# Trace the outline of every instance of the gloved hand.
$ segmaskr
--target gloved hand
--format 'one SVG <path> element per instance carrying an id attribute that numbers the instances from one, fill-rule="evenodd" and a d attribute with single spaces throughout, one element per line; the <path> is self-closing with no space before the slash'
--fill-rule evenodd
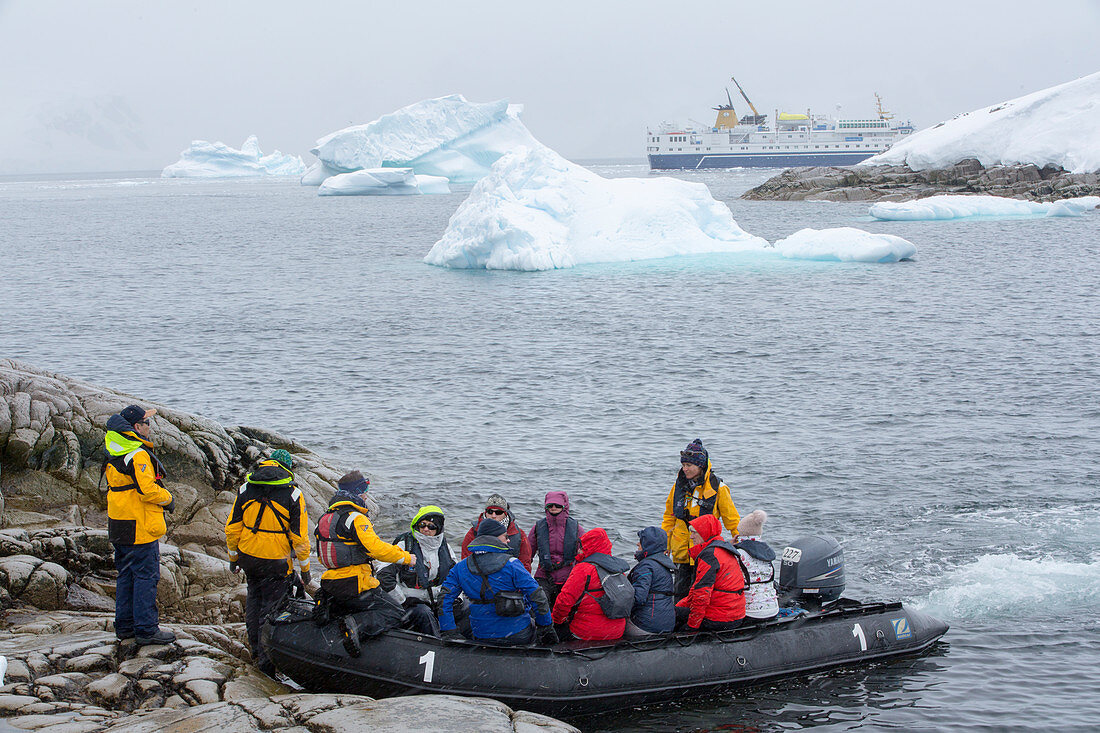
<path id="1" fill-rule="evenodd" d="M 300 571 L 301 580 L 304 585 L 309 585 L 311 581 L 311 574 L 309 570 Z"/>
<path id="2" fill-rule="evenodd" d="M 234 574 L 238 574 L 240 571 L 239 564 L 235 561 L 230 561 L 229 566 L 230 571 Z"/>
<path id="3" fill-rule="evenodd" d="M 416 555 L 412 555 L 412 557 L 411 561 L 408 566 L 410 568 L 415 568 L 417 564 L 417 559 Z"/>
<path id="4" fill-rule="evenodd" d="M 171 513 L 174 511 L 174 507 L 175 501 L 173 497 L 168 504 L 163 507 L 164 511 Z"/>
<path id="5" fill-rule="evenodd" d="M 546 646 L 552 646 L 559 643 L 559 638 L 556 631 L 552 625 L 542 626 L 536 628 L 536 634 L 539 645 Z"/>
<path id="6" fill-rule="evenodd" d="M 445 640 L 458 641 L 464 639 L 463 635 L 456 629 L 449 629 L 451 630 L 441 631 L 441 638 Z"/>

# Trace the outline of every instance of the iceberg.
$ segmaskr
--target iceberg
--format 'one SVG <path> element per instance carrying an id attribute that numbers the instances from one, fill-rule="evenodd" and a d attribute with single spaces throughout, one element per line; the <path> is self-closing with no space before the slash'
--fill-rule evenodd
<path id="1" fill-rule="evenodd" d="M 492 165 L 504 154 L 519 147 L 537 147 L 541 145 L 519 119 L 523 105 L 510 105 L 507 100 L 485 103 L 470 103 L 462 95 L 455 94 L 412 104 L 364 125 L 351 126 L 332 133 L 318 140 L 311 152 L 319 159 L 301 181 L 306 185 L 318 185 L 332 175 L 385 167 L 412 168 L 414 173 L 445 177 L 452 182 L 474 182 L 487 175 Z"/>
<path id="2" fill-rule="evenodd" d="M 206 177 L 210 178 L 264 176 L 301 176 L 307 170 L 299 156 L 281 154 L 278 150 L 266 157 L 260 150 L 257 137 L 253 135 L 246 140 L 239 151 L 221 142 L 193 141 L 187 150 L 182 151 L 180 160 L 162 169 L 163 178 Z"/>
<path id="3" fill-rule="evenodd" d="M 745 232 L 737 225 L 728 207 L 713 198 L 705 184 L 669 178 L 630 178 L 606 179 L 565 159 L 545 146 L 523 147 L 501 157 L 452 216 L 444 234 L 423 260 L 427 263 L 443 267 L 532 271 L 571 267 L 582 264 L 642 260 L 682 255 L 722 252 L 767 251 L 768 241 Z"/>
<path id="4" fill-rule="evenodd" d="M 443 177 L 414 174 L 412 168 L 376 168 L 335 175 L 327 179 L 319 186 L 318 195 L 393 195 L 450 193 L 448 179 Z"/>
<path id="5" fill-rule="evenodd" d="M 958 116 L 950 120 L 920 131 L 882 153 L 863 161 L 859 165 L 906 165 L 916 171 L 949 167 L 964 159 L 975 158 L 984 166 L 1022 164 L 1030 163 L 1040 167 L 1050 164 L 1058 166 L 1071 173 L 1087 173 L 1100 170 L 1100 71 L 1082 78 Z"/>
<path id="6" fill-rule="evenodd" d="M 905 238 L 893 235 L 872 233 L 850 227 L 840 227 L 821 230 L 806 228 L 776 242 L 774 246 L 783 257 L 790 259 L 850 262 L 891 263 L 913 258 L 917 248 Z"/>
<path id="7" fill-rule="evenodd" d="M 987 195 L 939 195 L 906 202 L 880 202 L 870 206 L 870 215 L 879 220 L 902 221 L 925 220 L 947 220 L 977 218 L 1034 218 L 1079 216 L 1100 206 L 1100 196 L 1089 196 L 1044 203 Z"/>

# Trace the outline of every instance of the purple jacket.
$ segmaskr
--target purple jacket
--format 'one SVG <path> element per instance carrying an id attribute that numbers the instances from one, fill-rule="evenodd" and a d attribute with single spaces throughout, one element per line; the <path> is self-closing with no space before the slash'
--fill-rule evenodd
<path id="1" fill-rule="evenodd" d="M 565 558 L 564 545 L 566 534 L 566 525 L 569 518 L 569 497 L 565 491 L 550 491 L 545 494 L 544 506 L 550 503 L 560 504 L 565 508 L 556 516 L 546 511 L 544 520 L 540 520 L 527 534 L 533 555 L 537 557 L 539 552 L 537 532 L 539 523 L 545 521 L 549 534 L 550 559 L 555 564 L 562 563 Z M 555 584 L 560 586 L 567 580 L 574 564 L 566 564 L 559 568 L 548 572 L 540 560 L 539 565 L 534 574 L 536 578 L 548 578 Z M 584 534 L 584 529 L 578 526 L 576 535 L 578 538 Z M 575 555 L 580 553 L 580 547 L 577 543 Z"/>

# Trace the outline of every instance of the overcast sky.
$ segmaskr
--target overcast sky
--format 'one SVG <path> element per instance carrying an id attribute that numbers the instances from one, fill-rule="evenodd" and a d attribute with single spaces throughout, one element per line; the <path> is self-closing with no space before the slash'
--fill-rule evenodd
<path id="1" fill-rule="evenodd" d="M 52 0 L 0 0 L 0 172 L 161 169 L 194 139 L 220 140 L 237 148 L 248 134 L 256 134 L 265 153 L 278 148 L 314 160 L 307 152 L 317 138 L 347 125 L 364 123 L 412 102 L 455 92 L 480 102 L 504 98 L 525 105 L 523 119 L 537 138 L 571 159 L 643 157 L 645 130 L 666 120 L 695 120 L 709 124 L 729 85 L 738 115 L 749 112 L 728 80 L 734 74 L 761 113 L 812 110 L 856 116 L 872 114 L 876 91 L 892 111 L 924 128 L 950 116 L 1100 71 L 1100 0 L 982 0 L 759 2 L 521 2 L 239 2 L 56 2 Z"/>

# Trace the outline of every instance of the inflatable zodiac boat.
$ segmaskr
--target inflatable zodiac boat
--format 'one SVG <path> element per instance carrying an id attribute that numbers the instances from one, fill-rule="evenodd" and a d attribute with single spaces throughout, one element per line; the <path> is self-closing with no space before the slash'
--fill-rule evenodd
<path id="1" fill-rule="evenodd" d="M 551 647 L 495 647 L 472 641 L 447 641 L 405 630 L 392 630 L 363 641 L 359 657 L 348 656 L 336 623 L 319 626 L 314 622 L 309 600 L 289 600 L 286 608 L 263 627 L 264 642 L 275 667 L 307 690 L 359 694 L 377 697 L 424 693 L 491 697 L 513 707 L 559 716 L 574 715 L 647 704 L 844 666 L 924 652 L 949 630 L 947 624 L 895 602 L 865 603 L 839 597 L 844 581 L 842 552 L 833 539 L 807 537 L 784 550 L 780 588 L 794 613 L 765 623 L 722 632 L 680 633 L 616 642 L 567 642 Z"/>

